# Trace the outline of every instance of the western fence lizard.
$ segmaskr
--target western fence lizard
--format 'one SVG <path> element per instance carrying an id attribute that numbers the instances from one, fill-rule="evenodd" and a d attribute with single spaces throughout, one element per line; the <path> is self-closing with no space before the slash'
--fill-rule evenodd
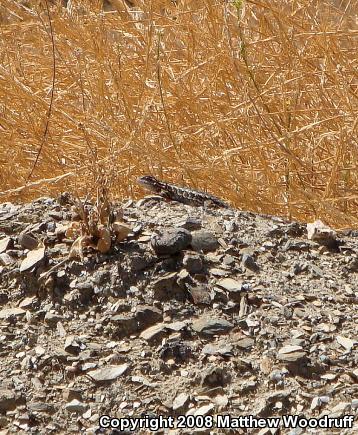
<path id="1" fill-rule="evenodd" d="M 219 207 L 229 208 L 229 205 L 220 199 L 203 191 L 196 190 L 179 186 L 161 181 L 150 175 L 138 177 L 137 182 L 145 188 L 169 200 L 177 201 L 185 204 L 198 206 L 202 206 L 207 203 L 215 205 Z"/>

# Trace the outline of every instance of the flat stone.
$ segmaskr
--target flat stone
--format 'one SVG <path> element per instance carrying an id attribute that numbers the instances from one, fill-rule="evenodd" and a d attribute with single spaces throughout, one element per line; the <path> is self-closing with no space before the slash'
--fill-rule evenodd
<path id="1" fill-rule="evenodd" d="M 228 321 L 224 319 L 219 319 L 201 318 L 193 322 L 192 326 L 193 330 L 200 334 L 211 335 L 219 334 L 224 333 L 232 329 L 234 325 Z"/>
<path id="2" fill-rule="evenodd" d="M 25 314 L 27 312 L 21 308 L 8 308 L 6 309 L 0 310 L 0 319 L 5 319 L 10 316 L 21 316 Z"/>
<path id="3" fill-rule="evenodd" d="M 167 328 L 166 324 L 162 323 L 161 323 L 159 324 L 158 324 L 148 328 L 145 330 L 140 334 L 140 338 L 142 338 L 148 341 L 152 340 L 156 338 L 160 335 L 167 330 Z"/>
<path id="4" fill-rule="evenodd" d="M 31 402 L 27 404 L 27 407 L 30 411 L 35 412 L 47 413 L 51 414 L 56 411 L 55 410 L 54 406 L 51 404 L 43 402 Z"/>
<path id="5" fill-rule="evenodd" d="M 35 303 L 36 303 L 37 299 L 37 297 L 35 296 L 31 297 L 27 297 L 22 300 L 19 305 L 19 308 L 24 308 L 22 309 L 28 308 L 32 308 Z"/>
<path id="6" fill-rule="evenodd" d="M 189 399 L 189 395 L 184 393 L 180 393 L 174 400 L 172 404 L 172 409 L 175 411 L 179 409 L 181 409 L 188 403 Z"/>
<path id="7" fill-rule="evenodd" d="M 293 363 L 301 361 L 306 357 L 306 353 L 297 351 L 298 352 L 293 352 L 280 354 L 279 352 L 278 357 L 278 359 L 284 362 L 291 363 Z"/>
<path id="8" fill-rule="evenodd" d="M 204 253 L 212 251 L 214 251 L 220 247 L 219 243 L 217 239 L 214 234 L 208 231 L 204 230 L 200 230 L 192 232 L 192 237 L 191 244 L 192 248 L 196 251 L 203 251 Z"/>
<path id="9" fill-rule="evenodd" d="M 212 344 L 208 343 L 210 344 L 205 345 L 202 350 L 202 353 L 208 355 L 216 355 L 229 356 L 233 356 L 233 346 L 230 344 Z"/>
<path id="10" fill-rule="evenodd" d="M 354 341 L 349 338 L 341 336 L 337 336 L 336 339 L 337 342 L 348 351 L 350 351 L 354 346 L 357 342 L 358 341 Z"/>
<path id="11" fill-rule="evenodd" d="M 2 253 L 4 252 L 10 247 L 12 239 L 10 237 L 6 237 L 0 240 L 0 253 Z"/>
<path id="12" fill-rule="evenodd" d="M 214 408 L 214 404 L 211 403 L 207 405 L 204 405 L 196 409 L 194 413 L 194 416 L 204 416 L 210 413 Z"/>
<path id="13" fill-rule="evenodd" d="M 73 399 L 73 400 L 69 402 L 65 405 L 65 409 L 69 412 L 73 413 L 82 414 L 87 410 L 88 406 L 85 404 L 76 399 Z"/>
<path id="14" fill-rule="evenodd" d="M 186 323 L 181 321 L 176 321 L 178 322 L 168 323 L 166 324 L 166 328 L 172 331 L 178 332 L 184 329 L 187 325 Z"/>
<path id="15" fill-rule="evenodd" d="M 239 293 L 243 291 L 242 285 L 243 283 L 234 279 L 230 278 L 225 278 L 220 280 L 215 284 L 218 286 L 222 288 L 230 293 Z"/>
<path id="16" fill-rule="evenodd" d="M 236 345 L 239 347 L 243 349 L 247 349 L 253 347 L 255 343 L 255 340 L 249 337 L 236 341 Z"/>
<path id="17" fill-rule="evenodd" d="M 279 350 L 279 354 L 287 354 L 295 352 L 303 351 L 303 350 L 302 346 L 294 345 L 288 345 L 283 347 Z"/>
<path id="18" fill-rule="evenodd" d="M 157 255 L 166 255 L 164 254 L 172 255 L 177 253 L 185 249 L 190 243 L 192 238 L 191 233 L 187 230 L 183 228 L 172 228 L 167 230 L 161 230 L 156 234 L 151 237 L 151 245 L 153 249 Z"/>
<path id="19" fill-rule="evenodd" d="M 120 365 L 112 365 L 92 371 L 88 372 L 88 374 L 94 381 L 99 382 L 113 381 L 114 380 L 126 372 L 128 368 L 128 364 L 124 364 Z"/>
<path id="20" fill-rule="evenodd" d="M 37 265 L 42 261 L 43 261 L 45 254 L 45 249 L 46 248 L 42 247 L 41 248 L 28 252 L 27 256 L 22 262 L 20 268 L 20 272 L 23 272 L 28 270 Z"/>

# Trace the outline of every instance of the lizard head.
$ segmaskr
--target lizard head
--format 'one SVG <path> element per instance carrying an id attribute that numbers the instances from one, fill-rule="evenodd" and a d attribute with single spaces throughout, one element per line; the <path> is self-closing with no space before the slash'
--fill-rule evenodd
<path id="1" fill-rule="evenodd" d="M 161 191 L 161 187 L 160 183 L 155 177 L 150 175 L 145 175 L 147 176 L 142 176 L 137 179 L 138 184 L 139 184 L 148 190 L 152 191 L 153 192 L 158 193 Z"/>

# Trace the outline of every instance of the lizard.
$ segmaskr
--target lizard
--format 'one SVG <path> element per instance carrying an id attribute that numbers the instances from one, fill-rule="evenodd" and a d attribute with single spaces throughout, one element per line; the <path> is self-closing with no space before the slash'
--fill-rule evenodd
<path id="1" fill-rule="evenodd" d="M 190 205 L 203 206 L 210 203 L 218 207 L 229 208 L 228 204 L 215 196 L 203 191 L 193 189 L 179 186 L 162 181 L 159 180 L 153 176 L 149 175 L 138 177 L 137 182 L 146 189 L 159 195 L 168 200 L 171 200 Z"/>

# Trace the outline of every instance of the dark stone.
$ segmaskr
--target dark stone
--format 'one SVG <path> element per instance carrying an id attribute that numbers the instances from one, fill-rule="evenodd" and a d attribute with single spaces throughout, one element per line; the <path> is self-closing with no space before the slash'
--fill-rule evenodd
<path id="1" fill-rule="evenodd" d="M 34 237 L 29 234 L 25 233 L 23 233 L 18 236 L 18 243 L 25 249 L 27 249 L 32 250 L 36 248 L 38 244 L 38 240 Z"/>
<path id="2" fill-rule="evenodd" d="M 203 262 L 201 256 L 195 253 L 188 253 L 184 256 L 183 260 L 183 264 L 188 272 L 193 274 L 198 273 L 203 270 Z"/>
<path id="3" fill-rule="evenodd" d="M 171 358 L 178 362 L 183 362 L 187 360 L 191 356 L 192 350 L 190 346 L 186 343 L 180 340 L 175 340 L 177 341 L 165 343 L 159 350 L 159 355 L 162 360 Z"/>
<path id="4" fill-rule="evenodd" d="M 151 245 L 157 255 L 172 255 L 177 253 L 183 250 L 190 244 L 191 240 L 191 236 L 190 232 L 185 229 L 181 228 L 174 228 L 166 230 L 159 230 L 158 234 L 154 234 L 151 239 Z"/>
<path id="5" fill-rule="evenodd" d="M 209 369 L 205 370 L 201 377 L 201 386 L 204 387 L 214 388 L 217 387 L 223 387 L 229 383 L 231 378 L 231 377 L 227 370 L 222 369 L 224 368 L 218 367 L 210 367 Z"/>
<path id="6" fill-rule="evenodd" d="M 135 316 L 138 323 L 138 326 L 139 330 L 145 329 L 146 328 L 152 325 L 162 321 L 163 319 L 162 311 L 159 309 L 152 306 L 144 305 L 139 305 L 136 309 L 136 314 Z"/>
<path id="7" fill-rule="evenodd" d="M 192 236 L 191 245 L 194 250 L 197 251 L 201 251 L 205 252 L 214 251 L 220 246 L 218 241 L 214 234 L 208 231 L 204 230 L 193 231 Z"/>
<path id="8" fill-rule="evenodd" d="M 200 334 L 207 335 L 214 335 L 226 332 L 232 329 L 234 325 L 228 321 L 224 319 L 219 319 L 201 318 L 193 322 L 192 326 L 193 330 Z"/>

